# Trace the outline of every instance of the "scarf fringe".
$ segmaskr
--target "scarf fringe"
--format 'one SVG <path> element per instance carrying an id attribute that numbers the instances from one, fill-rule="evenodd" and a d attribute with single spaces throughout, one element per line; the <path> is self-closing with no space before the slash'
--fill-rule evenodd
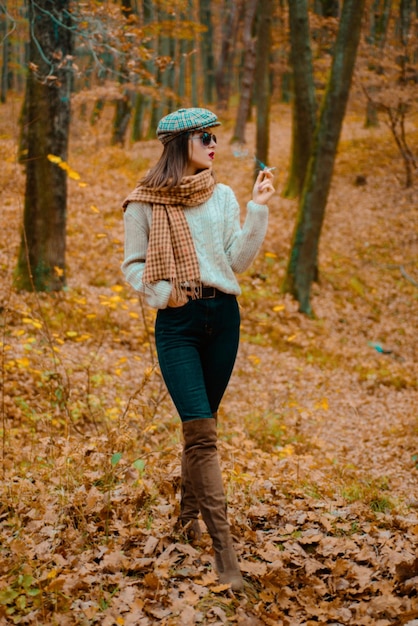
<path id="1" fill-rule="evenodd" d="M 172 297 L 174 297 L 175 301 L 179 303 L 186 303 L 190 297 L 192 300 L 199 299 L 202 297 L 203 286 L 200 279 L 193 280 L 189 280 L 186 285 L 183 283 L 179 283 L 176 279 L 171 279 L 169 282 L 172 288 Z M 156 282 L 144 282 L 144 287 L 150 288 L 155 287 Z"/>

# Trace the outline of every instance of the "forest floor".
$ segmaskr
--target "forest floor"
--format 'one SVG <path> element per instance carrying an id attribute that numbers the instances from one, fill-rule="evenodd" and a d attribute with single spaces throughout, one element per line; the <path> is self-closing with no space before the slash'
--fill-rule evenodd
<path id="1" fill-rule="evenodd" d="M 296 303 L 280 289 L 289 253 L 298 202 L 282 197 L 289 162 L 291 113 L 287 106 L 276 106 L 272 114 L 270 164 L 276 166 L 278 191 L 271 203 L 269 230 L 261 253 L 241 281 L 242 340 L 235 370 L 220 411 L 220 450 L 231 523 L 246 587 L 240 595 L 217 583 L 210 540 L 205 533 L 201 546 L 191 546 L 178 534 L 180 425 L 157 368 L 153 340 L 153 313 L 125 283 L 120 270 L 123 253 L 122 200 L 161 151 L 155 139 L 121 148 L 109 146 L 111 107 L 97 126 L 90 126 L 79 103 L 74 104 L 70 159 L 67 252 L 67 289 L 55 294 L 16 293 L 13 283 L 23 210 L 24 170 L 16 163 L 19 102 L 12 99 L 0 108 L 0 200 L 3 224 L 0 230 L 2 467 L 0 499 L 0 624 L 129 626 L 215 624 L 294 626 L 321 624 L 356 626 L 418 625 L 418 396 L 417 381 L 418 273 L 418 188 L 405 189 L 401 159 L 384 124 L 366 130 L 361 114 L 350 110 L 345 122 L 320 245 L 320 281 L 312 289 L 313 319 L 300 314 Z M 244 211 L 252 186 L 254 127 L 248 124 L 247 157 L 230 149 L 231 119 L 218 129 L 217 178 L 233 187 Z M 418 145 L 418 127 L 410 129 L 411 144 Z"/>

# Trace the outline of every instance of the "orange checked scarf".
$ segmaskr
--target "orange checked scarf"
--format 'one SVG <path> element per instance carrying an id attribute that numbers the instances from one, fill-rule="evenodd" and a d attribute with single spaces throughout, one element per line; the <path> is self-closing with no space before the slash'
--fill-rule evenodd
<path id="1" fill-rule="evenodd" d="M 196 252 L 188 224 L 184 212 L 187 208 L 197 206 L 205 202 L 212 196 L 215 186 L 215 182 L 211 170 L 206 169 L 196 175 L 183 177 L 179 187 L 158 189 L 149 187 L 144 187 L 139 183 L 132 193 L 126 198 L 123 204 L 124 210 L 130 202 L 145 202 L 152 205 L 152 222 L 143 277 L 143 284 L 152 284 L 161 280 L 167 280 L 174 286 L 176 295 L 179 300 L 184 300 L 186 296 L 182 292 L 187 286 L 194 295 L 200 284 L 200 272 Z"/>

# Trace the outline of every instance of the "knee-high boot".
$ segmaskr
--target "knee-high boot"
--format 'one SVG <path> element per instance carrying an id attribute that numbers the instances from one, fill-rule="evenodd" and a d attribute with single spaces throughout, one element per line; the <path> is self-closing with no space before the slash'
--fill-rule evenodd
<path id="1" fill-rule="evenodd" d="M 237 591 L 243 589 L 243 581 L 233 545 L 226 513 L 226 503 L 221 472 L 217 450 L 216 419 L 207 418 L 183 422 L 184 446 L 189 478 L 203 518 L 213 542 L 216 566 L 221 583 L 230 583 L 232 589 Z"/>
<path id="2" fill-rule="evenodd" d="M 182 528 L 183 535 L 191 542 L 200 541 L 202 534 L 198 519 L 199 511 L 199 505 L 196 497 L 194 493 L 193 486 L 189 476 L 187 457 L 184 449 L 183 449 L 181 461 L 181 496 L 179 521 Z"/>
<path id="3" fill-rule="evenodd" d="M 191 542 L 200 541 L 202 533 L 198 519 L 199 513 L 199 505 L 193 490 L 193 486 L 190 480 L 187 461 L 187 456 L 183 447 L 181 462 L 181 491 L 180 510 L 179 521 L 182 528 L 184 536 Z M 217 412 L 212 415 L 217 423 Z"/>

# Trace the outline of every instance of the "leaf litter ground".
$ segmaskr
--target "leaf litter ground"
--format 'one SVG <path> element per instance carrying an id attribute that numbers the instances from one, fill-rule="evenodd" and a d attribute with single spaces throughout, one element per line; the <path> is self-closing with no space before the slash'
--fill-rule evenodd
<path id="1" fill-rule="evenodd" d="M 67 252 L 68 288 L 60 294 L 17 294 L 12 287 L 23 207 L 24 172 L 16 162 L 18 101 L 9 103 L 1 117 L 1 197 L 3 224 L 0 234 L 0 260 L 2 303 L 2 440 L 0 621 L 5 624 L 114 625 L 265 624 L 291 626 L 318 624 L 380 626 L 418 623 L 417 364 L 417 194 L 403 188 L 401 163 L 383 126 L 364 130 L 361 117 L 351 110 L 345 125 L 320 246 L 320 283 L 313 288 L 314 320 L 299 314 L 295 301 L 280 292 L 296 216 L 296 203 L 277 194 L 272 202 L 268 237 L 253 267 L 241 278 L 242 339 L 236 367 L 220 412 L 220 449 L 231 524 L 246 584 L 244 593 L 234 595 L 216 580 L 210 541 L 206 533 L 200 547 L 187 544 L 178 531 L 180 424 L 160 378 L 153 345 L 153 312 L 141 303 L 120 274 L 124 238 L 120 201 L 159 154 L 159 143 L 150 140 L 123 149 L 109 146 L 110 114 L 95 127 L 88 126 L 75 105 L 70 158 Z M 243 207 L 250 196 L 253 160 L 234 157 L 229 142 L 233 123 L 226 121 L 221 129 L 216 168 L 218 179 L 233 186 Z M 290 110 L 279 106 L 273 114 L 270 164 L 276 166 L 279 191 L 284 187 L 290 147 Z M 254 128 L 250 124 L 248 146 L 254 142 Z"/>

